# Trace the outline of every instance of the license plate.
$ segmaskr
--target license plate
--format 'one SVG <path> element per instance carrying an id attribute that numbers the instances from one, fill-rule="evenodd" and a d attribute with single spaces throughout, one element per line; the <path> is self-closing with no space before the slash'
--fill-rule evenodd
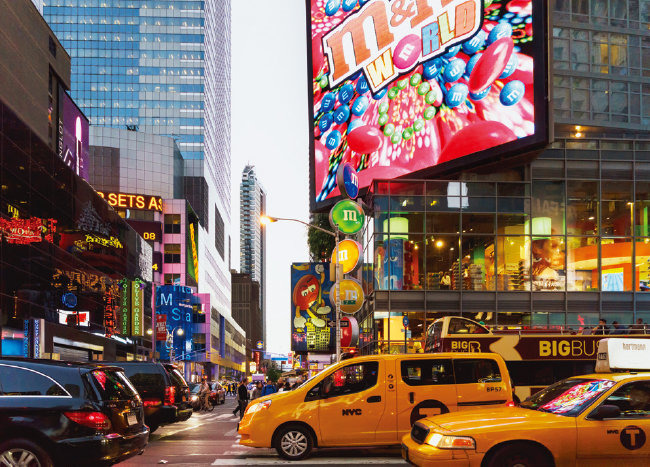
<path id="1" fill-rule="evenodd" d="M 136 414 L 132 413 L 128 413 L 126 416 L 128 425 L 133 425 L 137 424 L 137 419 Z"/>

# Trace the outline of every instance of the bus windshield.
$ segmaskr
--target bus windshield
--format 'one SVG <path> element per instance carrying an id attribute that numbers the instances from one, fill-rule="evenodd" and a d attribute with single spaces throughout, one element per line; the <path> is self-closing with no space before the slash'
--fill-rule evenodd
<path id="1" fill-rule="evenodd" d="M 530 397 L 525 401 L 521 403 L 521 407 L 528 409 L 552 413 L 565 416 L 575 417 L 579 414 L 603 393 L 613 386 L 616 382 L 609 380 L 602 380 L 575 378 L 570 378 L 556 383 Z"/>

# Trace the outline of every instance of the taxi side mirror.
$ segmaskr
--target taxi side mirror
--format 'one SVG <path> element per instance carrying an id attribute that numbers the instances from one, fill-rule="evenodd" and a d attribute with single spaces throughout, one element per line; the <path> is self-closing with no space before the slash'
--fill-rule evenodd
<path id="1" fill-rule="evenodd" d="M 598 407 L 589 414 L 588 418 L 595 420 L 601 420 L 608 419 L 619 418 L 621 414 L 621 410 L 618 406 L 614 405 L 603 404 Z"/>

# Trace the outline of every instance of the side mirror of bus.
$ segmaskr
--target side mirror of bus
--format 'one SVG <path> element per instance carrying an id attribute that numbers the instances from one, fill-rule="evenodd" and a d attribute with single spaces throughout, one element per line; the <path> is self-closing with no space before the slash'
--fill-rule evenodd
<path id="1" fill-rule="evenodd" d="M 618 406 L 614 405 L 603 404 L 595 409 L 590 413 L 588 418 L 595 420 L 599 420 L 619 418 L 621 414 L 621 410 Z"/>

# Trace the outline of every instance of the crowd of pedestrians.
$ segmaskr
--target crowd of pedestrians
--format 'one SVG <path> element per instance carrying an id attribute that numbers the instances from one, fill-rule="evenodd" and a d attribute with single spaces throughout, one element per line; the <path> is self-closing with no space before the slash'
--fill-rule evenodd
<path id="1" fill-rule="evenodd" d="M 234 383 L 226 385 L 227 390 L 227 394 L 237 398 L 237 405 L 232 414 L 236 416 L 239 412 L 240 419 L 243 417 L 246 407 L 250 401 L 262 397 L 279 392 L 283 392 L 292 390 L 301 385 L 304 381 L 304 377 L 300 376 L 292 383 L 286 379 L 286 381 L 281 378 L 275 383 L 268 380 L 254 382 L 249 390 L 247 378 L 243 378 L 238 385 Z"/>

